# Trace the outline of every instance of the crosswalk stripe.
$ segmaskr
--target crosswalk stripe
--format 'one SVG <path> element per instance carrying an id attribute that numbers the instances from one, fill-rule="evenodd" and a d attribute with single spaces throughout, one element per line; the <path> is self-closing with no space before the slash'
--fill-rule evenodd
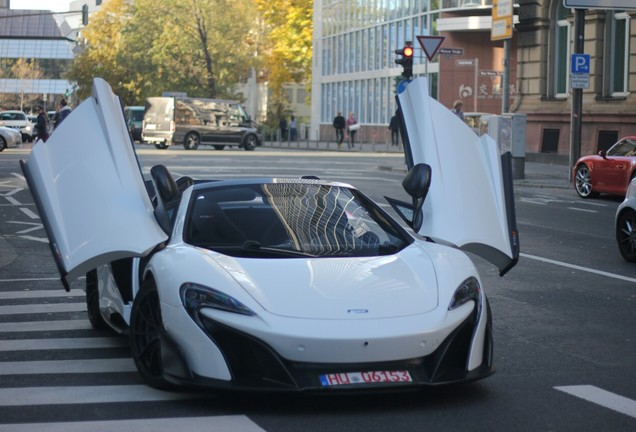
<path id="1" fill-rule="evenodd" d="M 154 419 L 127 420 L 54 423 L 40 423 L 5 425 L 0 425 L 0 432 L 84 432 L 88 430 L 92 432 L 104 432 L 133 430 L 137 432 L 171 432 L 175 430 L 195 431 L 233 432 L 237 431 L 246 432 L 265 432 L 245 415 L 229 415 L 227 416 L 190 417 Z"/>
<path id="2" fill-rule="evenodd" d="M 636 418 L 636 401 L 610 392 L 591 385 L 574 385 L 570 386 L 561 386 L 554 388 L 580 398 L 624 414 Z"/>
<path id="3" fill-rule="evenodd" d="M 61 298 L 84 297 L 85 293 L 80 290 L 74 290 L 70 292 L 67 292 L 63 290 L 26 290 L 24 291 L 0 291 L 0 299 L 18 299 L 41 298 Z"/>
<path id="4" fill-rule="evenodd" d="M 0 388 L 0 407 L 19 406 L 83 404 L 125 402 L 160 401 L 178 400 L 201 397 L 196 395 L 187 393 L 162 391 L 154 389 L 146 385 L 117 385 L 113 386 L 66 386 L 46 387 Z"/>
<path id="5" fill-rule="evenodd" d="M 47 374 L 69 374 L 92 373 L 106 373 L 133 372 L 137 371 L 133 360 L 129 358 L 120 358 L 116 359 L 51 360 L 43 361 L 0 362 L 0 375 L 6 375 L 19 374 L 24 375 Z"/>
<path id="6" fill-rule="evenodd" d="M 54 321 L 41 321 L 19 322 L 0 323 L 0 333 L 17 332 L 36 332 L 45 331 L 88 330 L 93 328 L 88 320 L 56 320 Z"/>
<path id="7" fill-rule="evenodd" d="M 71 312 L 86 311 L 86 304 L 82 302 L 80 303 L 43 304 L 12 305 L 8 306 L 0 306 L 0 315 L 36 314 L 49 313 Z"/>
<path id="8" fill-rule="evenodd" d="M 77 349 L 100 348 L 114 348 L 128 345 L 128 339 L 123 337 L 112 337 L 108 338 L 102 337 L 96 337 L 94 338 L 64 338 L 42 339 L 3 340 L 0 346 L 0 352 L 13 351 L 46 350 Z"/>

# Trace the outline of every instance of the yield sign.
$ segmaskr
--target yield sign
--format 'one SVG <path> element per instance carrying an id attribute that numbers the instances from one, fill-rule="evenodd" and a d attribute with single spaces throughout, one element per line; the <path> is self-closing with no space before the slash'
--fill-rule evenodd
<path id="1" fill-rule="evenodd" d="M 440 36 L 416 36 L 429 61 L 431 61 L 436 54 L 445 38 L 446 37 Z"/>

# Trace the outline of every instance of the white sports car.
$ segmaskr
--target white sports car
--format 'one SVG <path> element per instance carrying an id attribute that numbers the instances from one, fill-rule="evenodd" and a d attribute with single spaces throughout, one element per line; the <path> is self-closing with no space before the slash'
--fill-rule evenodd
<path id="1" fill-rule="evenodd" d="M 78 106 L 45 145 L 37 144 L 22 167 L 50 239 L 50 245 L 67 290 L 70 280 L 86 274 L 86 295 L 89 318 L 96 328 L 110 327 L 129 336 L 132 354 L 141 375 L 149 385 L 160 388 L 182 385 L 274 390 L 331 390 L 408 387 L 476 380 L 493 374 L 491 315 L 476 267 L 461 248 L 489 259 L 504 274 L 517 263 L 519 251 L 510 174 L 510 153 L 500 156 L 496 145 L 488 136 L 479 137 L 444 107 L 428 96 L 426 79 L 415 79 L 397 99 L 409 170 L 402 184 L 413 200 L 412 204 L 388 199 L 410 227 L 420 235 L 410 234 L 369 198 L 350 185 L 313 178 L 268 178 L 229 180 L 195 180 L 185 177 L 174 180 L 164 165 L 155 166 L 145 182 L 127 130 L 120 102 L 105 81 L 95 78 L 92 96 Z"/>

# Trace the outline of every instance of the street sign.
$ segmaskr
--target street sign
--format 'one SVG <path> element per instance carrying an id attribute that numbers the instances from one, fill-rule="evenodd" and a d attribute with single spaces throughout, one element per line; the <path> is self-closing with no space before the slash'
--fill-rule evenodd
<path id="1" fill-rule="evenodd" d="M 590 54 L 571 54 L 571 74 L 588 74 L 589 76 L 590 70 Z"/>
<path id="2" fill-rule="evenodd" d="M 400 80 L 397 86 L 397 93 L 400 94 L 405 91 L 406 87 L 413 81 L 411 80 Z"/>
<path id="3" fill-rule="evenodd" d="M 513 0 L 493 0 L 492 15 L 491 40 L 499 40 L 512 38 L 513 22 Z"/>
<path id="4" fill-rule="evenodd" d="M 632 0 L 563 0 L 563 4 L 565 8 L 594 9 L 621 9 L 623 10 L 636 9 L 636 3 Z"/>
<path id="5" fill-rule="evenodd" d="M 451 55 L 463 55 L 464 51 L 463 52 L 463 48 L 439 48 L 438 52 L 440 53 L 438 54 Z"/>
<path id="6" fill-rule="evenodd" d="M 433 58 L 437 53 L 441 45 L 445 38 L 441 36 L 417 36 L 418 42 L 419 42 L 429 61 L 432 61 Z"/>
<path id="7" fill-rule="evenodd" d="M 590 54 L 583 54 L 577 53 L 571 55 L 571 88 L 576 89 L 585 89 L 589 88 L 590 80 Z"/>
<path id="8" fill-rule="evenodd" d="M 474 59 L 463 59 L 461 60 L 456 60 L 455 62 L 456 66 L 474 66 L 475 62 Z"/>

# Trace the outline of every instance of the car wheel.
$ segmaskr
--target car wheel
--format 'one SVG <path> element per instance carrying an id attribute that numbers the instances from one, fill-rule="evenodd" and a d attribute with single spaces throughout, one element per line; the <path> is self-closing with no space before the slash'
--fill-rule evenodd
<path id="1" fill-rule="evenodd" d="M 616 228 L 616 238 L 620 253 L 626 261 L 632 262 L 636 262 L 636 211 L 630 209 L 623 212 L 619 217 Z"/>
<path id="2" fill-rule="evenodd" d="M 225 145 L 214 145 L 215 150 L 219 150 L 219 151 L 224 149 L 225 147 Z"/>
<path id="3" fill-rule="evenodd" d="M 158 149 L 167 149 L 168 146 L 164 143 L 155 143 L 155 147 Z"/>
<path id="4" fill-rule="evenodd" d="M 578 166 L 576 170 L 574 182 L 576 191 L 580 197 L 585 198 L 589 198 L 597 195 L 592 189 L 592 184 L 590 171 L 586 165 L 582 164 L 583 165 Z"/>
<path id="5" fill-rule="evenodd" d="M 193 132 L 189 132 L 185 137 L 184 142 L 184 148 L 187 150 L 195 150 L 199 147 L 200 143 L 200 139 L 199 135 Z"/>
<path id="6" fill-rule="evenodd" d="M 165 380 L 161 351 L 161 339 L 165 332 L 162 319 L 157 288 L 155 282 L 151 279 L 144 282 L 133 303 L 130 327 L 130 343 L 132 355 L 137 368 L 146 383 L 152 387 L 160 389 L 173 389 L 174 385 Z"/>
<path id="7" fill-rule="evenodd" d="M 0 136 L 0 151 L 3 151 L 6 147 L 7 149 L 7 142 L 4 138 Z"/>
<path id="8" fill-rule="evenodd" d="M 244 141 L 243 146 L 246 151 L 250 151 L 254 150 L 258 141 L 255 135 L 251 134 L 250 134 L 245 137 Z"/>
<path id="9" fill-rule="evenodd" d="M 96 270 L 91 270 L 86 275 L 86 299 L 88 315 L 89 320 L 93 328 L 97 330 L 105 330 L 109 328 L 107 324 L 101 315 L 99 307 L 98 279 Z"/>

